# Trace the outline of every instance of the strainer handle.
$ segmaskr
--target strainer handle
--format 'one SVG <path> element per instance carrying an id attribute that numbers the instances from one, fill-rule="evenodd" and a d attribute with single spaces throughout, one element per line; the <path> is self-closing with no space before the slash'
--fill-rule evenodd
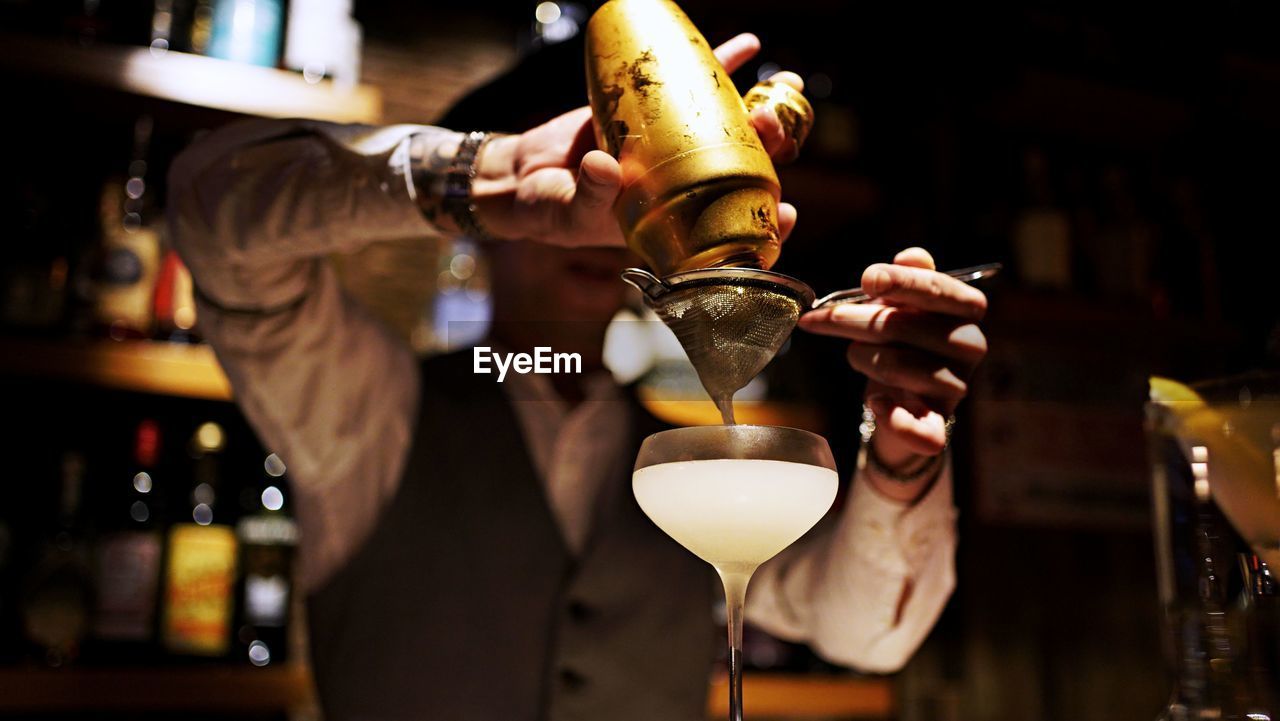
<path id="1" fill-rule="evenodd" d="M 648 297 L 655 300 L 668 292 L 672 289 L 655 275 L 639 268 L 627 268 L 620 274 L 623 280 L 642 292 Z"/>
<path id="2" fill-rule="evenodd" d="M 814 301 L 812 308 L 816 309 L 832 305 L 848 303 L 861 303 L 871 299 L 871 296 L 860 287 L 836 291 Z M 953 278 L 969 283 L 993 276 L 1003 268 L 1002 263 L 991 263 L 950 271 L 945 274 Z"/>

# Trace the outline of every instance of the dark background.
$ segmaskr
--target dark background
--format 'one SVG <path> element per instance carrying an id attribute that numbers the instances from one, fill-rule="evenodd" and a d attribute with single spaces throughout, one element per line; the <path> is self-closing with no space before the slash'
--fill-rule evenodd
<path id="1" fill-rule="evenodd" d="M 818 122 L 805 156 L 781 174 L 785 195 L 800 208 L 800 221 L 777 268 L 824 290 L 855 285 L 862 268 L 912 244 L 929 248 L 944 269 L 1000 260 L 1008 272 L 990 287 L 992 354 L 961 417 L 956 465 L 961 531 L 958 591 L 929 642 L 902 677 L 903 714 L 912 718 L 1153 718 L 1170 689 L 1161 654 L 1140 428 L 1146 376 L 1157 372 L 1188 380 L 1277 365 L 1278 357 L 1275 203 L 1280 152 L 1280 50 L 1270 32 L 1280 17 L 1276 5 L 1240 2 L 1178 7 L 1152 3 L 998 3 L 994 4 L 687 2 L 682 5 L 713 45 L 745 30 L 759 34 L 765 49 L 735 78 L 743 90 L 763 63 L 830 79 L 830 94 L 814 100 Z M 798 336 L 768 376 L 775 393 L 816 400 L 827 409 L 833 443 L 850 461 L 859 384 L 843 365 L 839 343 Z M 579 52 L 560 47 L 536 53 L 509 78 L 466 102 L 444 124 L 480 128 L 490 110 L 544 108 L 545 115 L 583 103 Z M 1021 282 L 1012 231 L 1021 212 L 1036 205 L 1056 208 L 1071 224 L 1071 282 L 1066 288 L 1038 289 Z M 460 8 L 426 10 L 406 3 L 362 3 L 357 11 L 370 34 L 413 45 L 433 20 L 518 37 L 526 26 L 500 18 L 520 16 L 528 4 L 489 5 L 483 18 Z M 1028 459 L 1026 436 L 1047 436 L 1057 454 L 1075 459 L 1078 480 L 1035 514 L 1016 492 L 1006 499 L 998 485 Z M 1146 288 L 1118 290 L 1105 279 L 1116 226 L 1141 225 L 1152 243 Z M 1028 152 L 1041 153 L 1045 180 L 1035 188 L 1025 169 Z"/>
<path id="2" fill-rule="evenodd" d="M 1280 364 L 1276 212 L 1280 119 L 1280 6 L 1259 1 L 1187 5 L 1104 2 L 963 4 L 802 2 L 751 2 L 684 2 L 686 11 L 714 45 L 743 30 L 759 34 L 765 50 L 735 78 L 745 90 L 763 62 L 829 81 L 830 93 L 813 98 L 818 122 L 802 160 L 781 172 L 784 195 L 800 209 L 800 222 L 777 268 L 824 291 L 857 284 L 862 268 L 912 244 L 927 247 L 943 269 L 999 260 L 1007 269 L 989 290 L 991 355 L 977 377 L 956 433 L 956 488 L 961 521 L 960 586 L 936 631 L 900 681 L 903 718 L 1144 720 L 1155 716 L 1169 689 L 1161 655 L 1141 438 L 1141 406 L 1151 372 L 1192 380 Z M 358 0 L 354 12 L 365 28 L 366 82 L 385 85 L 389 122 L 440 122 L 451 127 L 517 130 L 586 101 L 576 42 L 534 49 L 531 2 L 449 3 Z M 231 117 L 32 78 L 9 62 L 0 75 L 9 90 L 7 173 L 0 174 L 0 207 L 10 219 L 20 217 L 31 188 L 56 188 L 59 206 L 78 209 L 34 230 L 16 225 L 3 235 L 11 263 L 39 253 L 37 244 L 82 242 L 95 232 L 93 211 L 102 178 L 126 165 L 133 117 L 142 110 L 157 113 L 156 156 L 170 156 L 199 131 Z M 839 342 L 800 336 L 768 372 L 774 397 L 817 405 L 847 469 L 853 452 L 860 383 L 846 367 Z M 1017 220 L 1032 209 L 1052 209 L 1071 226 L 1070 282 L 1054 289 L 1026 283 L 1013 246 Z M 1073 483 L 1050 489 L 1008 486 L 1022 468 L 1035 467 L 1033 436 L 1073 463 Z M 1139 285 L 1117 288 L 1106 273 L 1137 228 L 1151 243 Z M 498 63 L 480 76 L 442 70 L 488 47 L 491 58 L 526 57 L 508 76 Z M 62 30 L 22 2 L 8 2 L 5 17 L 25 17 L 23 32 L 56 35 Z M 440 120 L 445 102 L 494 77 L 493 84 Z M 1032 154 L 1044 170 L 1033 180 L 1025 167 Z M 57 413 L 36 420 L 56 426 Z"/>

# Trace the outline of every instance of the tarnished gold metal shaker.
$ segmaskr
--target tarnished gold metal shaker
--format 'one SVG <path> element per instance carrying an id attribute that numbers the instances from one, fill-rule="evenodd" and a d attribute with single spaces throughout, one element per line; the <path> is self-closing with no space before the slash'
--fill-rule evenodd
<path id="1" fill-rule="evenodd" d="M 776 210 L 781 191 L 773 165 L 749 119 L 747 107 L 703 36 L 675 3 L 668 0 L 609 0 L 591 17 L 586 34 L 587 84 L 598 146 L 615 156 L 622 166 L 623 189 L 615 208 L 629 246 L 661 277 L 688 270 L 726 266 L 768 269 L 778 258 L 780 243 Z M 812 114 L 801 94 L 791 92 L 809 116 L 788 132 L 800 142 Z M 772 100 L 766 92 L 759 100 Z"/>
<path id="2" fill-rule="evenodd" d="M 786 83 L 764 80 L 753 87 L 742 97 L 748 112 L 758 107 L 770 107 L 776 115 L 782 128 L 784 137 L 791 142 L 790 147 L 783 150 L 792 154 L 779 159 L 785 161 L 794 160 L 812 127 L 814 116 L 813 109 L 804 95 Z"/>

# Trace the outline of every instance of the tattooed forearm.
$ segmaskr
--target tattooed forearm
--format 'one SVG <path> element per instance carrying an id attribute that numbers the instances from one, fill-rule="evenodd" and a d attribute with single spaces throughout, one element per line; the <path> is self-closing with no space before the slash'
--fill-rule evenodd
<path id="1" fill-rule="evenodd" d="M 457 216 L 445 205 L 446 181 L 454 165 L 467 134 L 439 128 L 426 128 L 410 137 L 407 164 L 415 199 L 425 218 L 439 231 L 449 235 L 468 232 L 459 227 Z M 497 212 L 500 216 L 513 200 L 515 183 L 514 148 L 517 137 L 490 134 L 475 151 L 472 161 L 474 165 L 468 198 L 474 209 L 471 228 L 472 233 L 482 220 L 481 216 Z"/>
<path id="2" fill-rule="evenodd" d="M 441 205 L 444 194 L 445 178 L 465 134 L 440 128 L 428 128 L 410 138 L 409 155 L 412 181 L 416 194 L 416 200 L 425 218 L 439 230 L 447 232 L 454 230 L 446 214 L 441 212 Z"/>

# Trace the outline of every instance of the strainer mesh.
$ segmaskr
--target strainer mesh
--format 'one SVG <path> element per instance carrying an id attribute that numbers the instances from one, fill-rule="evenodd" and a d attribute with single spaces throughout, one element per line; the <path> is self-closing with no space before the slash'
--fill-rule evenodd
<path id="1" fill-rule="evenodd" d="M 723 412 L 735 392 L 745 386 L 772 360 L 793 330 L 801 314 L 801 303 L 793 295 L 759 284 L 748 284 L 727 280 L 684 288 L 678 288 L 656 299 L 648 298 L 648 304 L 672 331 L 685 350 L 704 387 Z"/>

